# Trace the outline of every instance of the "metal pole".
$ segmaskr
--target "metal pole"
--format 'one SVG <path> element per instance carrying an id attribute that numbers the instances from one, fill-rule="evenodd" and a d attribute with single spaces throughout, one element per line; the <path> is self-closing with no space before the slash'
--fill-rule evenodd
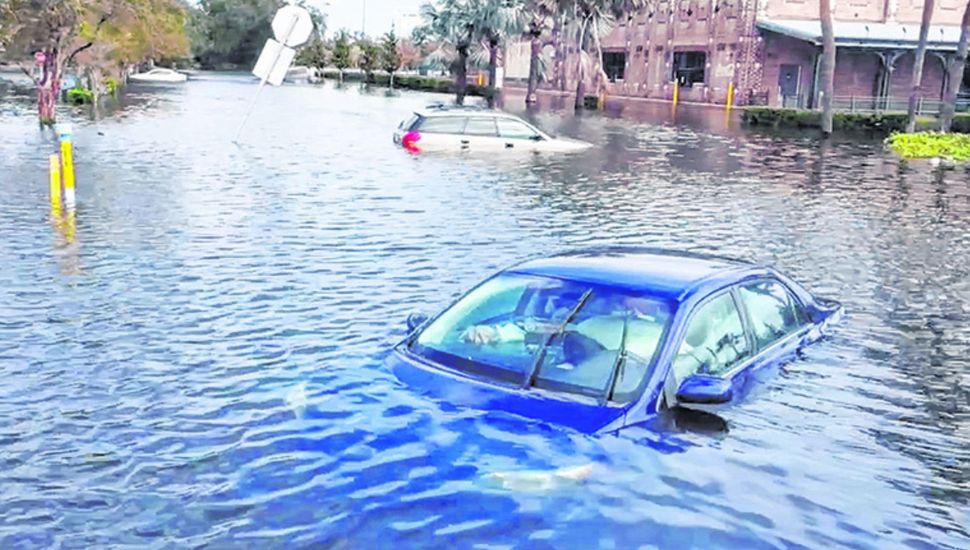
<path id="1" fill-rule="evenodd" d="M 281 47 L 277 53 L 276 57 L 266 76 L 262 78 L 260 84 L 247 112 L 238 128 L 235 136 L 232 142 L 238 143 L 239 138 L 255 107 L 256 103 L 264 88 L 273 69 L 279 61 L 284 48 L 288 47 L 287 43 L 299 20 L 299 16 L 294 16 L 288 30 L 281 43 Z"/>

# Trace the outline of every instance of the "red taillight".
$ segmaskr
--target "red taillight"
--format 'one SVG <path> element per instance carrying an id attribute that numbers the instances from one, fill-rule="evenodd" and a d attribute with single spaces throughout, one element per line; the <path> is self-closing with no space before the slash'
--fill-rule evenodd
<path id="1" fill-rule="evenodd" d="M 416 131 L 408 131 L 402 138 L 402 144 L 404 148 L 410 151 L 414 152 L 419 151 L 417 144 L 421 137 L 420 133 Z"/>

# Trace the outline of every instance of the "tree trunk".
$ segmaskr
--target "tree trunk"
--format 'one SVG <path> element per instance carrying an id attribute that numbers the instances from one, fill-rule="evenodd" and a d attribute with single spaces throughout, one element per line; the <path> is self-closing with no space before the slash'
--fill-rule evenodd
<path id="1" fill-rule="evenodd" d="M 466 93 L 467 83 L 467 69 L 468 45 L 458 46 L 458 58 L 456 62 L 456 105 L 463 105 Z"/>
<path id="2" fill-rule="evenodd" d="M 594 32 L 592 36 L 595 48 L 596 58 L 594 65 L 594 80 L 595 92 L 598 97 L 604 90 L 608 78 L 603 67 L 603 55 L 602 46 L 598 32 Z"/>
<path id="3" fill-rule="evenodd" d="M 956 101 L 963 81 L 970 42 L 970 2 L 968 2 L 962 21 L 962 28 L 957 50 L 948 67 L 948 81 L 941 113 L 941 131 L 950 132 L 955 114 Z"/>
<path id="4" fill-rule="evenodd" d="M 528 87 L 525 101 L 528 106 L 537 103 L 537 92 L 539 81 L 540 60 L 542 49 L 541 30 L 534 25 L 530 33 L 531 41 L 530 64 Z"/>
<path id="5" fill-rule="evenodd" d="M 587 24 L 587 18 L 584 18 L 580 25 L 577 53 L 578 58 L 577 75 L 577 85 L 574 106 L 576 110 L 584 108 L 584 102 L 586 90 L 585 73 L 585 65 L 583 62 L 583 53 L 586 40 Z"/>
<path id="6" fill-rule="evenodd" d="M 921 89 L 921 83 L 926 51 L 927 39 L 935 2 L 935 0 L 925 0 L 923 10 L 918 47 L 916 51 L 912 80 L 912 85 L 908 105 L 908 114 L 906 131 L 910 133 L 914 132 L 916 127 L 917 108 Z"/>
<path id="7" fill-rule="evenodd" d="M 820 0 L 820 15 L 823 44 L 823 52 L 819 70 L 819 84 L 822 90 L 821 107 L 821 126 L 823 134 L 830 135 L 833 130 L 833 117 L 834 76 L 836 61 L 836 49 L 830 0 Z"/>
<path id="8" fill-rule="evenodd" d="M 555 84 L 561 92 L 565 92 L 566 88 L 566 83 L 565 70 L 566 66 L 565 61 L 567 50 L 563 37 L 564 26 L 563 21 L 565 16 L 557 16 L 552 33 L 555 52 L 554 68 L 553 69 Z"/>
<path id="9" fill-rule="evenodd" d="M 488 49 L 489 47 L 489 88 L 486 93 L 486 99 L 488 108 L 494 108 L 495 104 L 495 96 L 497 92 L 497 68 L 499 45 L 498 39 L 494 37 L 489 40 Z"/>
<path id="10" fill-rule="evenodd" d="M 52 126 L 56 121 L 56 106 L 59 98 L 61 83 L 59 52 L 54 50 L 45 52 L 46 58 L 42 68 L 42 76 L 36 83 L 39 121 L 42 126 Z"/>

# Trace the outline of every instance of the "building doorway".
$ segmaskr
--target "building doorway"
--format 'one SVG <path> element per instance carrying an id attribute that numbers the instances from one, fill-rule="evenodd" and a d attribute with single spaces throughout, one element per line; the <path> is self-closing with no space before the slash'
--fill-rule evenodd
<path id="1" fill-rule="evenodd" d="M 778 84 L 780 98 L 783 107 L 801 107 L 799 98 L 800 78 L 800 65 L 785 64 L 780 66 Z"/>

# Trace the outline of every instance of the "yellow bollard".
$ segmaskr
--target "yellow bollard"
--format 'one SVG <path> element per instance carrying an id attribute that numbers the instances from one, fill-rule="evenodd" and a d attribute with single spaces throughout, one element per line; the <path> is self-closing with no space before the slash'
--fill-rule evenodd
<path id="1" fill-rule="evenodd" d="M 61 141 L 61 157 L 64 189 L 65 203 L 68 208 L 74 207 L 76 198 L 75 191 L 75 180 L 72 145 L 71 141 Z"/>
<path id="2" fill-rule="evenodd" d="M 59 212 L 61 207 L 61 182 L 60 159 L 57 154 L 52 154 L 49 159 L 50 173 L 50 200 L 52 211 Z"/>
<path id="3" fill-rule="evenodd" d="M 76 212 L 74 208 L 68 208 L 66 217 L 63 221 L 61 229 L 66 244 L 70 245 L 74 243 L 76 238 Z"/>
<path id="4" fill-rule="evenodd" d="M 477 79 L 477 85 L 480 87 L 484 86 L 484 75 L 483 73 L 479 73 Z"/>
<path id="5" fill-rule="evenodd" d="M 673 107 L 676 107 L 679 101 L 679 80 L 675 80 L 673 84 L 673 96 L 672 101 Z"/>
<path id="6" fill-rule="evenodd" d="M 72 133 L 72 128 L 70 124 L 58 124 L 57 129 L 59 135 L 61 155 L 61 170 L 63 178 L 65 206 L 72 209 L 75 205 L 75 176 L 73 160 Z"/>
<path id="7" fill-rule="evenodd" d="M 729 112 L 733 107 L 735 92 L 735 86 L 733 82 L 731 82 L 728 87 L 726 103 L 726 108 Z"/>
<path id="8" fill-rule="evenodd" d="M 602 111 L 605 107 L 606 95 L 605 91 L 599 95 L 598 102 L 598 109 Z"/>

